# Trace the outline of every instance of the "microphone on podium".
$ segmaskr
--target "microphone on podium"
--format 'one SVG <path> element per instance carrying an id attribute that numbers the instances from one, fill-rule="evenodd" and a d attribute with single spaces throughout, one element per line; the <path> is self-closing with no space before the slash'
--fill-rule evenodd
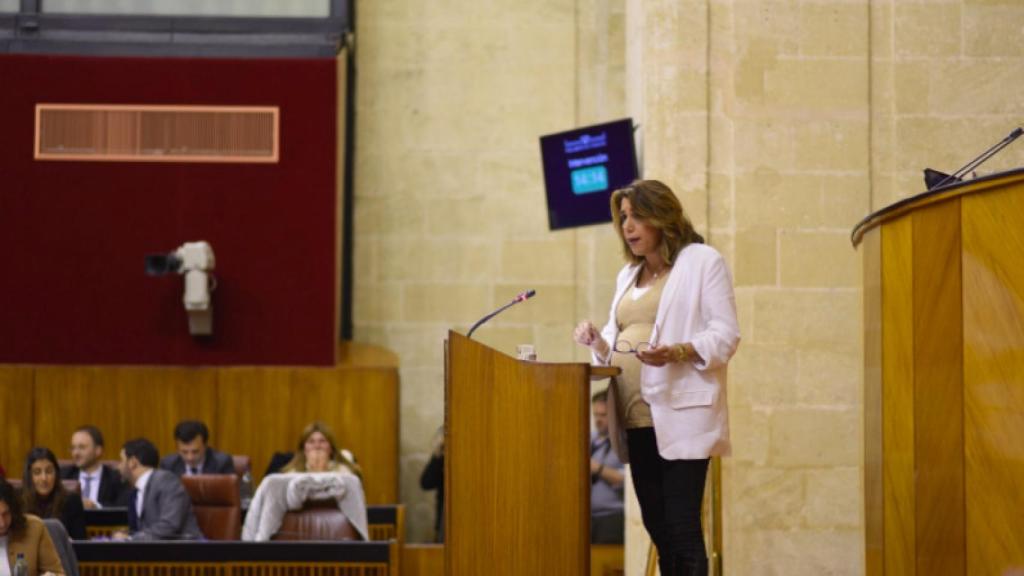
<path id="1" fill-rule="evenodd" d="M 536 292 L 534 289 L 529 289 L 517 295 L 513 300 L 494 311 L 488 314 L 476 322 L 471 328 L 467 334 L 467 338 L 471 338 L 474 331 L 480 326 L 495 316 L 512 306 L 535 296 Z"/>
<path id="2" fill-rule="evenodd" d="M 952 174 L 946 174 L 927 168 L 925 170 L 925 181 L 928 190 L 936 189 L 951 183 L 961 182 L 964 177 L 1018 138 L 1024 135 L 1024 128 L 1018 126 L 1006 137 Z"/>

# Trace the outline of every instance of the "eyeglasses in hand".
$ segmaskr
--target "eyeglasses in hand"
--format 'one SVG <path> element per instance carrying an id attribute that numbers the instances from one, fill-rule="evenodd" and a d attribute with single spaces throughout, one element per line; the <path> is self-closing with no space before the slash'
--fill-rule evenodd
<path id="1" fill-rule="evenodd" d="M 630 341 L 624 339 L 618 340 L 614 343 L 613 350 L 618 353 L 630 353 L 634 354 L 640 352 L 646 352 L 657 346 L 657 342 L 659 333 L 658 325 L 654 325 L 652 342 L 647 342 L 645 341 L 637 343 L 635 347 Z"/>
<path id="2" fill-rule="evenodd" d="M 638 352 L 648 352 L 653 346 L 648 342 L 640 342 L 634 348 L 633 344 L 626 340 L 617 340 L 614 345 L 613 350 L 618 353 L 630 353 L 634 354 Z"/>

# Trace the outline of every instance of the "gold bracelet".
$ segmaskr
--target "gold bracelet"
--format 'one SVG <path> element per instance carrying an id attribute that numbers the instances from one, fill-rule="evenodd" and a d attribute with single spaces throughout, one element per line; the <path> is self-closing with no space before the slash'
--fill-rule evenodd
<path id="1" fill-rule="evenodd" d="M 687 360 L 689 356 L 689 354 L 684 344 L 677 344 L 673 346 L 675 353 L 675 362 L 683 362 Z"/>

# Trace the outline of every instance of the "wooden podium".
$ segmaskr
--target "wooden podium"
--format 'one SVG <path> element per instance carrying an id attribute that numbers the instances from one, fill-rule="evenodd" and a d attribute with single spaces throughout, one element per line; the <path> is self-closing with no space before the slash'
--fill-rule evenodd
<path id="1" fill-rule="evenodd" d="M 589 575 L 590 502 L 589 443 L 589 381 L 594 370 L 608 371 L 577 363 L 553 364 L 519 361 L 454 332 L 449 332 L 446 354 L 445 471 L 445 551 L 447 576 L 524 576 L 554 574 Z"/>
<path id="2" fill-rule="evenodd" d="M 1024 168 L 938 189 L 907 199 L 866 217 L 853 232 L 854 245 L 861 244 L 864 259 L 865 359 L 865 492 L 866 574 L 918 576 L 1016 573 L 1024 568 Z"/>

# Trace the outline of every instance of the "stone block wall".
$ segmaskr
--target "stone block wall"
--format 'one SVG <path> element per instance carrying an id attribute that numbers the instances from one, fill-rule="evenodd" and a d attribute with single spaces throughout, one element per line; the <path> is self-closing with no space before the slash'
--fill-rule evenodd
<path id="1" fill-rule="evenodd" d="M 621 256 L 614 233 L 607 226 L 548 232 L 537 137 L 571 127 L 629 116 L 636 118 L 645 174 L 674 187 L 697 226 L 726 257 L 734 273 L 743 340 L 729 375 L 734 455 L 724 461 L 723 504 L 726 574 L 859 574 L 863 572 L 862 469 L 862 320 L 860 255 L 849 245 L 849 231 L 866 213 L 924 189 L 920 169 L 955 170 L 1024 121 L 1024 5 L 1014 0 L 585 0 L 473 2 L 393 0 L 360 4 L 357 36 L 358 90 L 354 314 L 357 339 L 388 346 L 402 359 L 402 498 L 409 506 L 411 540 L 429 538 L 433 496 L 420 492 L 417 479 L 443 415 L 442 342 L 447 328 L 462 329 L 524 288 L 537 288 L 537 298 L 501 316 L 478 333 L 481 340 L 511 354 L 516 344 L 533 342 L 542 361 L 586 360 L 570 340 L 571 327 L 582 317 L 604 322 Z M 1024 144 L 1018 143 L 981 169 L 986 172 L 1024 165 Z"/>

